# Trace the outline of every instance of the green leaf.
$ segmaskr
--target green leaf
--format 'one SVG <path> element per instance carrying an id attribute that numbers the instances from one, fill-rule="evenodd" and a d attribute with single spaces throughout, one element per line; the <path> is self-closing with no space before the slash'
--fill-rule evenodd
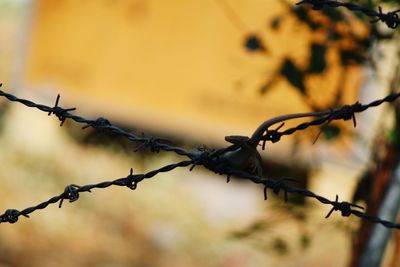
<path id="1" fill-rule="evenodd" d="M 341 133 L 341 129 L 337 126 L 327 124 L 329 125 L 323 125 L 321 128 L 321 133 L 324 135 L 325 139 L 329 141 L 335 139 L 339 137 Z"/>
<path id="2" fill-rule="evenodd" d="M 399 140 L 398 131 L 396 129 L 392 129 L 387 132 L 387 137 L 389 141 L 393 144 L 398 144 Z"/>

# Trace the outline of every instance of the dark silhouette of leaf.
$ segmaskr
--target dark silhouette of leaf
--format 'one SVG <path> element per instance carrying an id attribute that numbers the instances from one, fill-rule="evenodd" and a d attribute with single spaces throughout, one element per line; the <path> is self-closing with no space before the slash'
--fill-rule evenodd
<path id="1" fill-rule="evenodd" d="M 330 18 L 330 20 L 334 21 L 335 22 L 345 21 L 346 20 L 342 13 L 338 9 L 330 8 L 324 8 L 322 11 L 322 13 L 326 15 L 326 16 Z"/>
<path id="2" fill-rule="evenodd" d="M 310 19 L 310 16 L 305 8 L 301 6 L 297 7 L 295 7 L 291 9 L 293 13 L 297 18 L 298 19 L 306 24 L 310 29 L 314 31 L 321 27 L 321 25 L 317 23 L 316 23 Z"/>
<path id="3" fill-rule="evenodd" d="M 250 226 L 249 231 L 254 232 L 260 231 L 265 229 L 269 227 L 270 226 L 267 222 L 263 221 L 257 221 L 255 222 Z"/>
<path id="4" fill-rule="evenodd" d="M 310 46 L 311 52 L 311 56 L 309 61 L 309 65 L 307 71 L 309 73 L 314 73 L 318 74 L 324 72 L 325 69 L 327 65 L 326 58 L 326 50 L 327 50 L 326 46 L 321 44 L 314 43 Z"/>
<path id="5" fill-rule="evenodd" d="M 255 234 L 259 234 L 260 230 L 261 231 L 267 230 L 271 226 L 268 222 L 264 220 L 260 220 L 255 222 L 247 228 L 245 229 L 233 232 L 230 235 L 230 237 L 234 239 L 241 239 L 248 238 L 252 235 Z"/>
<path id="6" fill-rule="evenodd" d="M 336 31 L 332 30 L 333 31 L 329 31 L 328 34 L 328 40 L 331 41 L 338 41 L 342 39 L 344 37 L 341 34 Z"/>
<path id="7" fill-rule="evenodd" d="M 243 239 L 248 237 L 250 233 L 247 231 L 237 231 L 235 232 L 234 232 L 230 234 L 230 238 L 235 239 Z"/>
<path id="8" fill-rule="evenodd" d="M 278 30 L 281 25 L 282 19 L 281 17 L 277 16 L 274 18 L 273 19 L 270 24 L 270 27 L 274 30 Z"/>
<path id="9" fill-rule="evenodd" d="M 321 133 L 324 135 L 325 139 L 329 141 L 335 139 L 339 137 L 341 133 L 341 129 L 337 126 L 328 124 L 321 127 Z"/>
<path id="10" fill-rule="evenodd" d="M 266 49 L 261 39 L 256 35 L 251 34 L 253 35 L 247 35 L 245 42 L 245 46 L 248 52 L 255 52 L 266 51 Z"/>
<path id="11" fill-rule="evenodd" d="M 282 255 L 284 255 L 288 253 L 289 252 L 289 248 L 287 242 L 284 240 L 280 238 L 276 238 L 273 242 L 273 247 L 274 251 Z"/>
<path id="12" fill-rule="evenodd" d="M 291 85 L 297 88 L 303 94 L 305 94 L 304 75 L 303 71 L 296 66 L 290 59 L 285 59 L 280 72 L 288 81 Z"/>
<path id="13" fill-rule="evenodd" d="M 341 64 L 343 65 L 358 64 L 358 65 L 363 63 L 366 59 L 364 53 L 364 51 L 346 50 L 341 50 L 340 53 Z"/>
<path id="14" fill-rule="evenodd" d="M 300 245 L 301 249 L 306 249 L 310 247 L 311 243 L 311 237 L 307 234 L 305 233 L 301 235 L 300 240 Z"/>

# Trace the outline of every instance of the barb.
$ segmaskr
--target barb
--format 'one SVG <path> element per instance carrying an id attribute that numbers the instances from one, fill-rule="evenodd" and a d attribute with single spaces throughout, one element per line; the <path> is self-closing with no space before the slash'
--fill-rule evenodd
<path id="1" fill-rule="evenodd" d="M 336 0 L 303 0 L 295 4 L 297 5 L 308 4 L 312 5 L 312 9 L 317 10 L 322 10 L 326 5 L 332 8 L 343 7 L 353 11 L 361 12 L 367 16 L 374 18 L 370 23 L 376 23 L 380 21 L 385 23 L 388 27 L 393 29 L 397 28 L 399 22 L 399 15 L 396 13 L 400 12 L 400 9 L 399 9 L 385 13 L 382 10 L 381 6 L 378 7 L 378 11 L 373 10 L 359 5 L 354 3 L 348 2 L 340 2 Z"/>
<path id="2" fill-rule="evenodd" d="M 137 186 L 142 180 L 151 178 L 159 173 L 164 172 L 168 172 L 176 168 L 181 167 L 186 167 L 193 164 L 193 160 L 186 160 L 173 164 L 167 165 L 163 167 L 149 172 L 144 174 L 138 174 L 134 175 L 131 168 L 130 174 L 126 177 L 121 178 L 111 181 L 100 182 L 100 183 L 81 186 L 75 185 L 76 184 L 67 185 L 62 193 L 51 198 L 50 199 L 39 204 L 25 209 L 21 211 L 14 209 L 7 209 L 0 217 L 0 223 L 8 222 L 10 223 L 14 223 L 18 221 L 19 216 L 24 216 L 28 218 L 30 214 L 37 210 L 46 208 L 50 205 L 59 202 L 59 208 L 61 208 L 64 200 L 69 200 L 70 203 L 77 201 L 79 198 L 79 193 L 87 192 L 91 192 L 92 189 L 99 188 L 99 189 L 106 188 L 112 186 L 125 186 L 132 190 L 136 190 Z"/>
<path id="3" fill-rule="evenodd" d="M 161 150 L 174 152 L 180 155 L 186 156 L 191 159 L 194 155 L 182 148 L 170 145 L 165 143 L 165 139 L 142 136 L 138 136 L 132 133 L 126 131 L 112 124 L 106 119 L 102 117 L 95 120 L 88 119 L 69 113 L 77 108 L 69 108 L 65 109 L 59 106 L 60 95 L 57 95 L 56 101 L 54 107 L 38 104 L 28 100 L 19 98 L 13 95 L 0 90 L 0 95 L 6 98 L 10 101 L 20 103 L 28 107 L 36 108 L 42 111 L 46 112 L 50 115 L 54 114 L 61 122 L 60 127 L 64 124 L 67 119 L 70 119 L 76 122 L 85 125 L 81 128 L 84 129 L 91 127 L 99 131 L 103 132 L 107 130 L 113 133 L 124 137 L 133 142 L 139 142 L 143 144 L 139 147 L 149 147 L 151 151 L 156 152 Z"/>

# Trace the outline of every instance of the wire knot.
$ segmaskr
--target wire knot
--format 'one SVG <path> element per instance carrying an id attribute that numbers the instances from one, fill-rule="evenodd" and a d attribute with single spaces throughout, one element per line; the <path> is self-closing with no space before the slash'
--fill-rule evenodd
<path id="1" fill-rule="evenodd" d="M 76 110 L 76 108 L 69 108 L 65 109 L 58 106 L 60 98 L 60 96 L 58 93 L 54 107 L 49 111 L 48 116 L 49 116 L 52 114 L 56 115 L 56 117 L 61 121 L 60 126 L 64 126 L 63 125 L 65 121 L 68 117 L 68 112 Z"/>
<path id="2" fill-rule="evenodd" d="M 281 135 L 277 130 L 267 130 L 265 135 L 265 139 L 263 140 L 267 141 L 265 140 L 269 140 L 273 143 L 277 143 L 276 142 L 280 141 Z M 263 142 L 263 150 L 265 149 L 265 145 Z"/>
<path id="3" fill-rule="evenodd" d="M 125 178 L 126 180 L 126 185 L 129 189 L 134 190 L 138 187 L 137 186 L 138 182 L 135 180 L 136 176 L 134 175 L 133 174 L 133 170 L 131 167 L 130 172 L 130 174 Z"/>
<path id="4" fill-rule="evenodd" d="M 92 121 L 85 126 L 82 127 L 82 129 L 87 129 L 85 128 L 92 127 L 98 129 L 100 131 L 104 131 L 102 130 L 106 129 L 111 126 L 111 123 L 106 119 L 102 117 L 100 117 L 94 121 Z"/>
<path id="5" fill-rule="evenodd" d="M 22 215 L 28 218 L 29 218 L 29 216 L 24 214 L 21 214 L 21 212 L 15 209 L 7 209 L 3 215 L 1 216 L 0 221 L 1 222 L 8 222 L 12 224 L 17 222 L 20 215 Z"/>
<path id="6" fill-rule="evenodd" d="M 341 211 L 341 215 L 344 217 L 347 217 L 351 215 L 353 211 L 352 208 L 353 207 L 364 209 L 364 208 L 358 205 L 352 203 L 346 202 L 339 202 L 338 199 L 338 195 L 336 195 L 335 202 L 331 203 L 333 206 L 332 208 L 326 216 L 325 218 L 329 218 L 333 211 Z"/>
<path id="7" fill-rule="evenodd" d="M 61 196 L 61 199 L 59 204 L 59 208 L 61 208 L 63 203 L 64 199 L 68 199 L 70 203 L 71 203 L 79 199 L 79 191 L 81 187 L 80 186 L 73 184 L 69 184 L 71 185 L 66 186 L 64 191 Z M 89 192 L 91 192 L 90 189 Z"/>
<path id="8" fill-rule="evenodd" d="M 160 146 L 160 142 L 170 142 L 167 139 L 158 137 L 148 137 L 150 138 L 146 138 L 138 147 L 134 149 L 134 152 L 137 152 L 143 148 L 150 148 L 150 151 L 153 152 L 159 153 L 161 149 Z M 142 135 L 144 139 L 144 135 L 142 133 Z"/>
<path id="9" fill-rule="evenodd" d="M 378 17 L 374 20 L 370 22 L 373 23 L 375 23 L 379 21 L 381 21 L 385 23 L 388 27 L 393 29 L 397 28 L 397 27 L 399 23 L 399 17 L 397 13 L 400 12 L 400 9 L 393 11 L 385 13 L 382 12 L 382 9 L 380 5 L 378 8 L 378 13 L 376 16 Z"/>
<path id="10" fill-rule="evenodd" d="M 329 115 L 329 121 L 340 119 L 347 120 L 353 120 L 353 126 L 356 127 L 356 121 L 355 112 L 357 112 L 361 111 L 362 107 L 362 104 L 358 102 L 355 103 L 351 105 L 345 105 L 340 109 L 336 111 L 331 113 L 331 115 Z"/>
<path id="11" fill-rule="evenodd" d="M 199 152 L 196 156 L 192 158 L 193 162 L 192 167 L 191 165 L 190 171 L 192 171 L 196 166 L 201 165 L 217 174 L 222 175 L 227 174 L 227 183 L 230 181 L 231 174 L 225 172 L 230 172 L 230 168 L 226 166 L 226 162 L 223 160 L 223 156 L 226 152 L 230 151 L 237 146 L 235 145 L 226 148 L 217 150 L 213 149 L 209 149 L 207 146 L 203 145 L 197 148 Z"/>
<path id="12" fill-rule="evenodd" d="M 265 148 L 265 144 L 267 140 L 272 141 L 270 142 L 275 143 L 279 141 L 282 135 L 283 134 L 278 131 L 284 126 L 285 123 L 283 121 L 277 128 L 272 130 L 268 129 L 266 130 L 266 134 L 263 136 L 262 141 L 263 139 L 262 150 L 266 149 Z"/>
<path id="13" fill-rule="evenodd" d="M 197 165 L 201 165 L 211 170 L 216 171 L 215 165 L 216 167 L 216 165 L 212 157 L 211 158 L 211 153 L 214 151 L 211 151 L 207 148 L 204 146 L 197 149 L 201 152 L 193 159 L 193 163 L 191 167 L 190 166 L 190 171 L 192 171 Z"/>

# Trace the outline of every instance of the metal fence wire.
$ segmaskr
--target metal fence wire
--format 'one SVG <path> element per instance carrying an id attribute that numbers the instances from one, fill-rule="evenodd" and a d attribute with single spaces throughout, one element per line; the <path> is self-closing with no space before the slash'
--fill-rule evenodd
<path id="1" fill-rule="evenodd" d="M 210 149 L 203 145 L 191 151 L 172 145 L 171 141 L 150 136 L 138 135 L 124 130 L 114 125 L 108 120 L 102 117 L 94 120 L 72 114 L 77 108 L 64 108 L 59 105 L 60 95 L 57 96 L 55 103 L 53 107 L 35 103 L 29 100 L 19 98 L 11 94 L 0 90 L 0 97 L 4 97 L 10 101 L 20 103 L 26 106 L 38 109 L 51 115 L 55 115 L 60 121 L 60 127 L 68 119 L 83 125 L 82 130 L 90 127 L 101 132 L 110 132 L 123 137 L 139 145 L 135 150 L 146 148 L 153 152 L 166 151 L 175 153 L 186 158 L 186 159 L 176 163 L 170 164 L 143 174 L 134 174 L 132 168 L 127 176 L 110 181 L 106 181 L 95 184 L 81 185 L 71 184 L 66 186 L 62 192 L 39 204 L 22 210 L 8 209 L 0 216 L 0 222 L 16 223 L 20 216 L 28 217 L 32 213 L 40 209 L 44 209 L 52 204 L 58 203 L 61 209 L 64 200 L 71 202 L 77 201 L 81 193 L 90 192 L 94 189 L 107 188 L 111 186 L 122 186 L 133 190 L 137 189 L 139 183 L 145 179 L 150 179 L 163 172 L 168 172 L 181 167 L 190 167 L 190 171 L 196 166 L 201 166 L 220 175 L 226 175 L 228 183 L 231 176 L 235 176 L 246 179 L 263 187 L 264 199 L 267 200 L 268 189 L 277 195 L 282 192 L 286 203 L 289 194 L 299 194 L 305 197 L 312 198 L 325 205 L 330 205 L 331 209 L 326 216 L 327 219 L 335 211 L 340 211 L 341 215 L 346 217 L 353 215 L 383 225 L 388 228 L 395 228 L 400 229 L 400 225 L 363 212 L 363 207 L 344 201 L 340 201 L 337 194 L 335 200 L 330 200 L 306 189 L 297 188 L 291 185 L 295 180 L 282 178 L 277 180 L 269 179 L 238 168 L 226 161 L 226 155 L 241 148 L 242 143 L 252 139 L 244 137 L 234 139 L 242 142 L 235 142 L 231 145 L 220 149 Z M 255 146 L 262 145 L 263 149 L 266 142 L 278 142 L 283 136 L 290 135 L 297 131 L 304 130 L 311 126 L 316 126 L 325 124 L 335 120 L 352 120 L 356 127 L 356 119 L 355 114 L 380 105 L 386 102 L 392 102 L 400 98 L 400 93 L 393 93 L 383 98 L 364 105 L 358 102 L 335 109 L 317 113 L 321 115 L 310 121 L 285 130 L 280 131 L 281 126 L 273 130 L 266 128 L 262 130 L 262 134 Z M 280 116 L 269 121 L 282 121 Z M 227 136 L 226 140 L 230 140 Z"/>

